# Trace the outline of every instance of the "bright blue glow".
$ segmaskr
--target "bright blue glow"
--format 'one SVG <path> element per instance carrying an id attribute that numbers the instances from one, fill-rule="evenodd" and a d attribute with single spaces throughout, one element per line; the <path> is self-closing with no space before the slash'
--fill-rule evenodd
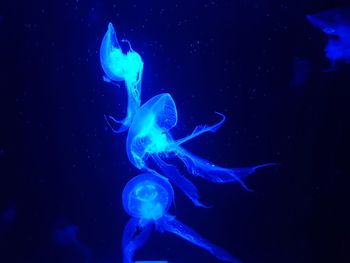
<path id="1" fill-rule="evenodd" d="M 170 208 L 174 193 L 172 188 L 169 182 L 164 178 L 156 175 L 148 174 L 141 174 L 131 179 L 127 184 L 124 189 L 123 194 L 123 206 L 126 211 L 130 216 L 144 219 L 149 220 L 156 220 L 163 216 L 168 210 Z"/>
<path id="2" fill-rule="evenodd" d="M 131 217 L 124 230 L 122 243 L 123 249 L 123 263 L 132 263 L 135 252 L 146 243 L 154 229 L 160 232 L 166 231 L 176 235 L 206 250 L 221 260 L 236 263 L 240 262 L 223 249 L 209 242 L 189 227 L 183 224 L 168 213 L 174 198 L 174 193 L 171 182 L 181 189 L 184 193 L 195 205 L 207 207 L 200 202 L 199 193 L 195 185 L 181 173 L 177 166 L 170 163 L 172 158 L 176 158 L 182 162 L 190 174 L 215 183 L 222 183 L 239 182 L 245 189 L 250 190 L 242 180 L 259 168 L 274 164 L 265 164 L 253 167 L 235 168 L 225 168 L 212 163 L 186 150 L 182 145 L 187 142 L 206 132 L 216 132 L 223 124 L 225 120 L 225 114 L 216 113 L 221 119 L 213 125 L 202 125 L 196 126 L 192 133 L 182 138 L 174 139 L 171 130 L 177 125 L 178 117 L 176 105 L 170 94 L 164 93 L 153 97 L 141 106 L 141 86 L 143 70 L 143 62 L 141 56 L 133 50 L 128 40 L 120 40 L 128 44 L 129 50 L 125 53 L 120 46 L 113 26 L 110 22 L 101 44 L 100 53 L 100 62 L 105 74 L 104 80 L 119 87 L 119 82 L 124 83 L 127 91 L 128 103 L 125 119 L 118 120 L 111 116 L 106 118 L 113 131 L 119 133 L 129 129 L 126 144 L 128 158 L 135 167 L 147 173 L 136 176 L 127 183 L 123 191 L 123 206 L 125 210 Z M 83 247 L 77 237 L 77 227 L 73 225 L 56 231 L 55 238 L 58 243 Z M 108 121 L 112 121 L 120 127 L 115 130 Z M 165 263 L 168 261 L 136 261 L 141 262 Z"/>
<path id="3" fill-rule="evenodd" d="M 307 15 L 307 19 L 315 26 L 319 28 L 330 37 L 326 46 L 325 51 L 327 57 L 334 65 L 336 61 L 342 60 L 350 64 L 350 9 L 332 9 L 327 11 L 323 12 L 317 14 Z"/>
<path id="4" fill-rule="evenodd" d="M 189 227 L 176 220 L 174 216 L 167 214 L 172 202 L 174 193 L 172 188 L 168 180 L 161 176 L 154 174 L 141 174 L 130 180 L 125 187 L 123 193 L 123 206 L 127 213 L 132 217 L 127 224 L 124 230 L 123 237 L 123 263 L 133 263 L 133 259 L 134 253 L 145 244 L 154 228 L 158 231 L 162 232 L 166 231 L 174 234 L 206 250 L 219 259 L 225 261 L 238 263 L 239 261 L 232 256 L 225 250 L 209 242 Z"/>
<path id="5" fill-rule="evenodd" d="M 191 175 L 199 176 L 206 180 L 216 183 L 220 183 L 239 182 L 245 189 L 250 190 L 244 183 L 242 179 L 254 172 L 256 169 L 272 164 L 266 164 L 253 167 L 237 168 L 224 168 L 210 162 L 197 156 L 183 148 L 182 144 L 206 132 L 216 132 L 225 121 L 225 116 L 220 113 L 216 113 L 221 117 L 220 121 L 213 125 L 202 125 L 196 126 L 193 132 L 189 135 L 180 139 L 174 140 L 170 130 L 176 126 L 178 119 L 176 105 L 171 95 L 166 93 L 155 96 L 142 105 L 136 114 L 128 132 L 127 141 L 127 154 L 130 161 L 134 166 L 141 170 L 150 171 L 154 170 L 147 165 L 147 160 L 151 158 L 161 171 L 169 180 L 180 188 L 193 202 L 196 206 L 204 206 L 199 200 L 198 190 L 191 181 L 184 177 L 175 166 L 167 162 L 170 158 L 175 157 L 179 158 L 184 164 Z"/>
<path id="6" fill-rule="evenodd" d="M 113 83 L 118 82 L 124 82 L 127 91 L 128 103 L 126 117 L 122 120 L 117 120 L 109 115 L 109 118 L 116 123 L 122 125 L 114 132 L 123 132 L 130 126 L 134 116 L 140 106 L 142 74 L 143 72 L 143 62 L 141 56 L 133 50 L 128 40 L 122 40 L 122 42 L 126 42 L 129 46 L 129 51 L 125 54 L 124 54 L 118 41 L 116 33 L 112 24 L 109 23 L 107 32 L 105 34 L 100 47 L 100 59 L 101 65 L 106 75 L 104 79 L 105 81 Z"/>

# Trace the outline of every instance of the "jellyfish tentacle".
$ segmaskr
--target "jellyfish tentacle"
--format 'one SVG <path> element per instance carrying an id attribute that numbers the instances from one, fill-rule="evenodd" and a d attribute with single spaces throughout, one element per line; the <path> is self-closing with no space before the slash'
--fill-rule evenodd
<path id="1" fill-rule="evenodd" d="M 125 120 L 118 120 L 113 117 L 114 116 L 107 115 L 109 116 L 104 115 L 105 121 L 106 119 L 107 124 L 114 133 L 120 133 L 128 129 L 128 127 L 123 125 L 123 121 Z M 120 123 L 121 125 L 122 126 L 117 129 L 115 129 L 112 125 L 110 121 L 111 121 L 119 125 Z"/>
<path id="2" fill-rule="evenodd" d="M 103 81 L 104 81 L 111 84 L 112 85 L 117 87 L 120 88 L 120 86 L 117 82 L 110 79 L 107 75 L 103 75 L 102 77 Z"/>
<path id="3" fill-rule="evenodd" d="M 138 109 L 140 104 L 140 100 L 136 100 L 135 97 L 128 94 L 128 103 L 126 116 L 122 119 L 119 120 L 113 117 L 114 116 L 109 116 L 107 117 L 115 123 L 120 125 L 121 126 L 117 129 L 113 128 L 112 126 L 106 117 L 105 115 L 105 118 L 112 131 L 116 133 L 121 133 L 127 130 L 130 126 L 132 122 L 133 118 L 133 117 L 136 113 Z"/>
<path id="4" fill-rule="evenodd" d="M 136 251 L 137 250 L 141 248 L 146 243 L 149 238 L 152 231 L 152 224 L 147 224 L 142 228 L 139 228 L 139 223 L 139 219 L 135 218 L 131 218 L 125 227 L 123 235 L 122 245 L 123 249 L 123 263 L 133 263 L 133 257 Z M 136 233 L 138 229 L 138 227 L 140 231 L 138 234 Z"/>
<path id="5" fill-rule="evenodd" d="M 192 133 L 189 135 L 183 138 L 179 139 L 175 141 L 175 145 L 177 145 L 177 146 L 198 136 L 206 132 L 210 132 L 214 133 L 222 126 L 226 119 L 226 116 L 223 114 L 218 112 L 214 112 L 217 114 L 222 117 L 220 121 L 213 125 L 206 125 L 208 124 L 200 125 L 196 126 Z"/>
<path id="6" fill-rule="evenodd" d="M 179 147 L 178 150 L 177 155 L 186 167 L 189 173 L 195 176 L 199 176 L 208 181 L 216 183 L 224 183 L 237 182 L 241 184 L 246 190 L 252 192 L 252 190 L 244 183 L 243 179 L 253 173 L 258 169 L 265 167 L 277 165 L 274 163 L 269 163 L 255 166 L 251 167 L 231 168 L 225 168 L 214 164 L 202 158 L 197 156 L 181 147 Z"/>
<path id="7" fill-rule="evenodd" d="M 172 182 L 178 187 L 182 190 L 182 191 L 196 206 L 205 208 L 209 208 L 209 207 L 203 204 L 199 199 L 199 192 L 195 185 L 188 179 L 182 175 L 178 169 L 173 165 L 167 163 L 160 158 L 157 154 L 152 154 L 154 155 L 151 155 L 153 159 L 160 169 L 169 179 Z"/>
<path id="8" fill-rule="evenodd" d="M 129 40 L 125 39 L 121 39 L 121 42 L 127 43 L 129 48 L 129 50 L 133 52 L 134 51 L 131 44 Z"/>
<path id="9" fill-rule="evenodd" d="M 191 228 L 185 225 L 171 216 L 166 215 L 157 222 L 161 227 L 162 229 L 181 237 L 189 242 L 206 250 L 212 254 L 212 255 L 221 260 L 234 263 L 241 263 L 241 261 L 236 258 L 222 248 L 218 246 L 213 244 L 201 236 L 195 231 Z"/>

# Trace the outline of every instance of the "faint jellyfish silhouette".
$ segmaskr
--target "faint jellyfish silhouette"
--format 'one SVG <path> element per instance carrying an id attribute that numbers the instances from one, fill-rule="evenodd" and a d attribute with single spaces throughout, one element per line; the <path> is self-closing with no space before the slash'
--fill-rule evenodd
<path id="1" fill-rule="evenodd" d="M 313 70 L 314 65 L 312 64 L 310 60 L 303 58 L 298 57 L 294 59 L 292 69 L 292 77 L 290 82 L 290 86 L 297 88 L 305 87 L 308 83 L 311 77 Z M 305 89 L 300 89 L 303 90 Z"/>
<path id="2" fill-rule="evenodd" d="M 245 189 L 250 190 L 245 184 L 242 179 L 251 174 L 257 169 L 263 167 L 268 166 L 273 164 L 265 164 L 252 167 L 236 168 L 223 168 L 197 156 L 186 150 L 180 145 L 206 132 L 216 132 L 219 127 L 223 124 L 225 117 L 222 113 L 217 113 L 222 119 L 214 125 L 202 125 L 196 126 L 193 132 L 189 135 L 183 138 L 174 140 L 170 131 L 177 123 L 177 111 L 175 103 L 171 95 L 167 93 L 163 93 L 155 96 L 142 105 L 136 114 L 128 132 L 126 147 L 128 157 L 131 163 L 137 168 L 144 171 L 153 171 L 147 161 L 151 159 L 165 176 L 178 187 L 192 200 L 195 205 L 200 206 L 204 206 L 199 200 L 199 196 L 198 191 L 194 184 L 180 173 L 176 166 L 169 163 L 170 158 L 178 157 L 186 167 L 188 172 L 193 175 L 215 183 L 220 183 L 239 182 Z"/>
<path id="3" fill-rule="evenodd" d="M 57 244 L 64 247 L 72 247 L 76 249 L 84 258 L 84 263 L 88 263 L 92 262 L 90 249 L 79 240 L 78 235 L 79 227 L 76 225 L 67 225 L 63 226 L 55 227 L 53 231 L 53 238 L 56 244 Z"/>
<path id="4" fill-rule="evenodd" d="M 17 216 L 17 210 L 15 206 L 11 206 L 4 210 L 5 211 L 0 212 L 0 237 L 1 239 L 2 235 L 10 229 Z"/>
<path id="5" fill-rule="evenodd" d="M 174 216 L 167 214 L 173 200 L 174 193 L 171 185 L 166 178 L 156 175 L 158 174 L 145 173 L 132 178 L 126 185 L 123 191 L 123 206 L 126 212 L 132 217 L 127 224 L 124 230 L 122 244 L 123 248 L 123 263 L 129 263 L 133 262 L 133 256 L 137 249 L 141 248 L 147 241 L 153 229 L 162 232 L 166 231 L 172 233 L 185 239 L 193 244 L 198 246 L 208 251 L 220 260 L 239 263 L 239 261 L 223 249 L 209 242 L 189 227 L 176 220 Z"/>
<path id="6" fill-rule="evenodd" d="M 7 224 L 13 222 L 15 219 L 17 214 L 17 210 L 15 206 L 10 206 L 2 212 L 0 214 L 0 224 Z"/>
<path id="7" fill-rule="evenodd" d="M 336 8 L 315 14 L 311 14 L 306 16 L 310 23 L 316 27 L 320 29 L 330 37 L 326 46 L 325 51 L 327 58 L 331 61 L 333 66 L 335 66 L 335 62 L 343 60 L 347 63 L 350 63 L 350 9 L 344 9 Z"/>
<path id="8" fill-rule="evenodd" d="M 110 116 L 108 118 L 119 125 L 122 125 L 117 129 L 112 129 L 116 132 L 122 132 L 128 129 L 131 124 L 133 117 L 140 106 L 141 102 L 141 87 L 143 68 L 143 62 L 141 56 L 133 50 L 129 41 L 124 39 L 120 41 L 127 43 L 129 47 L 129 51 L 127 51 L 125 55 L 122 50 L 117 38 L 117 36 L 112 23 L 109 23 L 107 32 L 105 34 L 100 47 L 100 59 L 101 65 L 106 75 L 104 78 L 105 81 L 116 84 L 116 82 L 124 82 L 127 91 L 128 103 L 126 115 L 124 119 L 118 120 Z"/>
<path id="9" fill-rule="evenodd" d="M 77 236 L 78 234 L 79 227 L 76 225 L 66 225 L 68 226 L 57 227 L 54 229 L 53 234 L 54 241 L 59 245 L 64 246 L 70 246 L 75 245 L 80 243 L 80 242 Z"/>

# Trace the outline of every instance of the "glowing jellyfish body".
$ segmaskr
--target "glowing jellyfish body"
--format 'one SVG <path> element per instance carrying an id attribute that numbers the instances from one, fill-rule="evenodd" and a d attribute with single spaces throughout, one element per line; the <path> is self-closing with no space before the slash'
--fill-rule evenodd
<path id="1" fill-rule="evenodd" d="M 130 180 L 125 187 L 123 193 L 123 206 L 127 213 L 132 217 L 129 221 L 125 228 L 123 236 L 123 263 L 129 263 L 133 262 L 133 256 L 136 250 L 142 247 L 147 241 L 154 227 L 158 231 L 162 232 L 166 231 L 172 233 L 185 239 L 193 244 L 205 249 L 221 260 L 232 262 L 240 262 L 227 252 L 221 248 L 209 242 L 189 227 L 186 226 L 167 213 L 172 203 L 174 193 L 171 184 L 163 177 L 153 174 L 148 173 L 139 175 Z"/>
<path id="2" fill-rule="evenodd" d="M 316 27 L 320 29 L 330 37 L 326 46 L 325 51 L 327 57 L 333 64 L 337 61 L 342 60 L 350 64 L 350 9 L 332 9 L 330 10 L 315 14 L 307 15 L 307 19 Z"/>
<path id="3" fill-rule="evenodd" d="M 109 23 L 107 32 L 105 34 L 100 47 L 100 59 L 101 65 L 106 75 L 104 79 L 108 82 L 116 83 L 117 82 L 124 82 L 127 91 L 128 101 L 126 116 L 123 120 L 117 120 L 110 116 L 109 118 L 116 123 L 122 125 L 114 132 L 122 132 L 128 129 L 134 116 L 141 104 L 141 87 L 143 68 L 143 62 L 141 56 L 133 50 L 130 44 L 127 40 L 122 40 L 122 42 L 126 42 L 129 46 L 129 50 L 125 55 L 123 52 L 117 38 L 113 25 Z"/>
<path id="4" fill-rule="evenodd" d="M 170 130 L 177 125 L 177 111 L 175 103 L 170 94 L 166 93 L 155 96 L 142 105 L 136 114 L 128 132 L 127 141 L 127 154 L 130 161 L 135 167 L 141 170 L 148 171 L 152 170 L 148 164 L 148 159 L 151 159 L 165 176 L 176 185 L 198 206 L 204 206 L 199 200 L 198 191 L 194 184 L 180 173 L 176 166 L 169 163 L 169 159 L 175 157 L 179 158 L 185 165 L 189 173 L 195 176 L 199 176 L 206 180 L 217 183 L 239 182 L 244 188 L 249 189 L 244 183 L 242 179 L 255 171 L 256 169 L 271 164 L 266 164 L 254 167 L 238 168 L 223 168 L 197 156 L 184 149 L 181 145 L 205 132 L 215 132 L 223 123 L 226 117 L 222 114 L 218 113 L 222 118 L 219 122 L 213 125 L 204 125 L 196 126 L 192 134 L 178 140 L 174 140 L 170 132 Z"/>

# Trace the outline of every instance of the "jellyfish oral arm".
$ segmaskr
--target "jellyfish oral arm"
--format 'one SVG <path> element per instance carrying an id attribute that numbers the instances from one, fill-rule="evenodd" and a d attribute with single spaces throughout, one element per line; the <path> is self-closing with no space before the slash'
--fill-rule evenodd
<path id="1" fill-rule="evenodd" d="M 144 246 L 147 241 L 149 238 L 152 231 L 152 224 L 148 223 L 144 227 L 140 228 L 139 225 L 139 219 L 135 218 L 131 218 L 127 224 L 124 230 L 122 243 L 123 251 L 123 263 L 133 263 L 133 257 L 136 251 L 137 250 Z M 140 232 L 137 235 L 136 233 L 139 227 Z"/>
<path id="2" fill-rule="evenodd" d="M 127 111 L 126 115 L 123 120 L 122 118 L 121 120 L 116 119 L 112 116 L 105 117 L 106 120 L 112 131 L 116 133 L 120 133 L 126 131 L 130 126 L 132 122 L 133 118 L 137 111 L 140 105 L 140 101 L 139 97 L 136 97 L 128 93 L 128 100 Z M 111 125 L 110 121 L 118 125 L 120 125 L 120 127 L 116 129 Z"/>
<path id="3" fill-rule="evenodd" d="M 160 219 L 156 224 L 161 225 L 162 229 L 169 232 L 181 237 L 189 242 L 206 250 L 219 259 L 225 261 L 235 263 L 242 263 L 228 252 L 221 248 L 213 244 L 201 236 L 195 231 L 189 227 L 183 224 L 171 216 L 165 216 Z"/>
<path id="4" fill-rule="evenodd" d="M 216 183 L 222 183 L 237 182 L 241 184 L 247 191 L 253 191 L 241 180 L 253 173 L 258 169 L 264 167 L 277 165 L 273 163 L 264 164 L 252 167 L 234 168 L 225 168 L 214 164 L 191 153 L 180 146 L 178 149 L 177 155 L 186 167 L 189 173 L 195 176 L 199 176 L 206 180 Z"/>
<path id="5" fill-rule="evenodd" d="M 204 205 L 199 199 L 199 192 L 195 185 L 188 179 L 182 175 L 178 169 L 173 165 L 169 164 L 164 161 L 156 154 L 155 154 L 151 156 L 155 162 L 160 169 L 172 183 L 173 183 L 179 188 L 183 191 L 183 192 L 196 206 L 201 207 L 208 208 L 208 206 Z"/>
<path id="6" fill-rule="evenodd" d="M 224 114 L 217 112 L 215 113 L 219 115 L 223 118 L 219 121 L 219 122 L 213 125 L 202 125 L 196 126 L 193 132 L 189 135 L 181 139 L 179 139 L 175 141 L 175 145 L 177 146 L 198 136 L 206 132 L 215 132 L 222 126 L 225 121 L 226 118 Z"/>

